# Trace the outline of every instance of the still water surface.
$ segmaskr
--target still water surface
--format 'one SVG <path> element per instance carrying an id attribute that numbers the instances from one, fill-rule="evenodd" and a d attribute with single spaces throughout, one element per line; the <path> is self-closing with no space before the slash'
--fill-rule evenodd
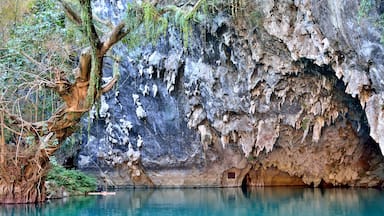
<path id="1" fill-rule="evenodd" d="M 173 215 L 177 216 L 182 215 L 190 216 L 207 215 L 229 216 L 246 215 L 281 215 L 286 216 L 315 215 L 324 216 L 329 215 L 336 216 L 340 215 L 353 216 L 357 215 L 384 216 L 384 191 L 373 189 L 324 189 L 302 188 L 253 188 L 245 191 L 240 188 L 203 188 L 201 189 L 142 189 L 118 191 L 115 196 L 97 196 L 75 197 L 59 200 L 54 200 L 44 204 L 36 205 L 0 205 L 0 215 L 47 216 L 68 216 L 72 215 L 87 216 L 109 216 L 142 215 L 154 216 Z"/>

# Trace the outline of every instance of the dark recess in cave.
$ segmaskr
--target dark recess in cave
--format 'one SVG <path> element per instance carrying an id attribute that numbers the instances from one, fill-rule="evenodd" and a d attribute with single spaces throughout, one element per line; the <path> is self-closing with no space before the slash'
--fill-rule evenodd
<path id="1" fill-rule="evenodd" d="M 353 98 L 350 94 L 345 93 L 346 87 L 343 81 L 337 78 L 333 69 L 328 65 L 319 66 L 314 63 L 314 61 L 306 58 L 302 58 L 297 61 L 297 64 L 304 66 L 304 73 L 309 74 L 320 77 L 323 76 L 330 80 L 334 83 L 335 91 L 334 99 L 339 100 L 343 103 L 348 107 L 348 113 L 344 116 L 352 125 L 354 129 L 361 138 L 366 142 L 374 141 L 369 137 L 370 130 L 365 112 L 361 106 L 358 98 Z"/>

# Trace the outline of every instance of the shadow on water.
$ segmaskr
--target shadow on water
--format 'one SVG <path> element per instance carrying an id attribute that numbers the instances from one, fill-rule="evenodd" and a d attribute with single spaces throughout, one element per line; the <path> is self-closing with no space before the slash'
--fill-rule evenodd
<path id="1" fill-rule="evenodd" d="M 90 215 L 94 216 L 105 215 L 232 215 L 312 215 L 346 215 L 350 216 L 357 215 L 384 215 L 384 191 L 373 189 L 320 189 L 316 188 L 262 187 L 258 188 L 211 188 L 189 189 L 136 189 L 120 191 L 114 196 L 97 196 L 75 197 L 59 200 L 53 200 L 45 204 L 33 205 L 0 205 L 0 215 L 50 215 L 54 216 L 69 215 Z"/>

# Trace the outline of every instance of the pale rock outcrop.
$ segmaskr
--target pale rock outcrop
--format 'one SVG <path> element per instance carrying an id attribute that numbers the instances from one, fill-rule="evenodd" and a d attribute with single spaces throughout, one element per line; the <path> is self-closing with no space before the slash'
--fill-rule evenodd
<path id="1" fill-rule="evenodd" d="M 246 8 L 241 8 L 235 15 L 219 10 L 213 18 L 194 25 L 189 41 L 189 47 L 184 48 L 180 33 L 172 26 L 156 47 L 147 47 L 128 51 L 124 45 L 119 46 L 113 51 L 136 61 L 122 62 L 121 76 L 126 78 L 118 82 L 122 107 L 107 98 L 109 118 L 114 124 L 110 126 L 104 122 L 106 117 L 92 124 L 91 138 L 84 144 L 80 154 L 94 162 L 98 152 L 104 151 L 119 159 L 119 152 L 129 151 L 126 145 L 119 145 L 124 129 L 118 119 L 124 118 L 133 124 L 127 136 L 133 144 L 139 134 L 146 143 L 141 147 L 133 146 L 131 151 L 139 151 L 143 170 L 147 170 L 156 185 L 175 185 L 222 186 L 226 184 L 236 187 L 242 183 L 237 174 L 241 174 L 245 184 L 267 185 L 267 182 L 289 182 L 319 186 L 323 185 L 382 186 L 384 177 L 384 169 L 382 152 L 384 148 L 384 95 L 384 57 L 383 46 L 380 42 L 381 30 L 365 18 L 357 19 L 359 0 L 322 1 L 312 0 L 264 0 L 260 1 L 249 1 Z M 121 11 L 109 5 L 108 1 L 97 0 L 93 3 L 101 17 L 111 17 L 114 22 L 122 16 Z M 147 86 L 153 97 L 141 97 L 140 86 Z M 375 4 L 369 16 L 378 17 L 382 9 Z M 122 184 L 127 184 L 127 179 L 116 174 L 114 179 Z M 110 167 L 110 160 L 98 161 L 103 166 Z M 235 181 L 225 175 L 232 170 L 235 175 Z M 146 115 L 136 115 L 136 110 L 141 107 Z M 159 1 L 160 6 L 168 1 Z"/>
<path id="2" fill-rule="evenodd" d="M 368 101 L 365 110 L 367 114 L 367 119 L 370 126 L 371 126 L 370 135 L 374 139 L 379 142 L 382 152 L 383 154 L 384 150 L 384 93 L 382 93 L 378 95 L 373 95 Z"/>
<path id="3" fill-rule="evenodd" d="M 264 120 L 260 120 L 257 127 L 258 128 L 257 139 L 255 144 L 256 154 L 258 156 L 260 152 L 264 150 L 265 150 L 267 154 L 268 152 L 272 151 L 272 150 L 277 138 L 279 137 L 279 131 L 280 131 L 278 119 L 268 119 Z"/>

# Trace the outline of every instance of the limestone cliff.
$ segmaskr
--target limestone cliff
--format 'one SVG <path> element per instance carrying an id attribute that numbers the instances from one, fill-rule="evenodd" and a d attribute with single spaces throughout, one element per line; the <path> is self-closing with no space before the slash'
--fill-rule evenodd
<path id="1" fill-rule="evenodd" d="M 234 12 L 220 10 L 205 22 L 195 24 L 188 43 L 188 47 L 184 49 L 182 37 L 176 27 L 169 27 L 167 35 L 159 40 L 158 45 L 131 50 L 120 43 L 113 51 L 122 58 L 120 67 L 107 62 L 105 73 L 111 75 L 113 67 L 119 67 L 121 77 L 115 89 L 102 98 L 98 117 L 93 113 L 83 122 L 91 128 L 83 136 L 83 142 L 77 161 L 78 167 L 85 170 L 108 170 L 108 175 L 113 184 L 120 185 L 218 186 L 263 185 L 382 186 L 384 175 L 383 152 L 384 148 L 384 69 L 383 46 L 380 42 L 381 32 L 371 19 L 380 15 L 381 5 L 374 5 L 369 18 L 358 18 L 359 0 L 322 1 L 312 0 L 253 0 Z M 93 7 L 102 19 L 118 20 L 123 17 L 127 1 L 96 0 Z M 242 6 L 242 0 L 234 2 Z"/>

